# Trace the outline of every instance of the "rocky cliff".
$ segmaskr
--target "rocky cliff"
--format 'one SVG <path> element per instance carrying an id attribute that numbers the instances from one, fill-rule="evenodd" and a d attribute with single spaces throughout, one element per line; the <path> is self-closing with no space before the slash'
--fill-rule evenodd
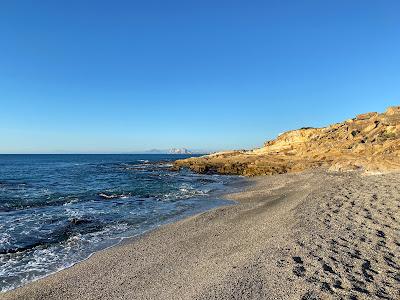
<path id="1" fill-rule="evenodd" d="M 323 128 L 304 128 L 287 132 L 280 135 L 274 140 L 266 142 L 263 147 L 252 150 L 230 151 L 217 153 L 196 158 L 192 158 L 175 161 L 174 169 L 185 167 L 189 168 L 196 172 L 205 173 L 236 174 L 250 176 L 275 174 L 300 171 L 316 167 L 325 167 L 336 171 L 360 170 L 375 172 L 400 169 L 400 106 L 388 108 L 386 112 L 381 114 L 374 112 L 359 115 L 355 118 Z"/>

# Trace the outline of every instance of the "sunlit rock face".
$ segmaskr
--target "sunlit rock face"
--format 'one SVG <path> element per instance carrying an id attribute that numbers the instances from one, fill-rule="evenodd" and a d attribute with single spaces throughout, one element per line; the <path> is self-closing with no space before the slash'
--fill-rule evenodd
<path id="1" fill-rule="evenodd" d="M 380 172 L 400 169 L 400 106 L 388 107 L 386 112 L 381 114 L 374 112 L 361 114 L 354 118 L 346 121 L 321 128 L 304 128 L 283 133 L 273 140 L 266 142 L 263 147 L 256 149 L 221 152 L 197 158 L 192 158 L 176 161 L 174 168 L 188 167 L 194 171 L 202 173 L 209 173 L 234 174 L 250 176 L 275 174 L 301 171 L 316 167 L 326 167 L 333 171 L 342 171 L 361 170 L 369 172 Z"/>

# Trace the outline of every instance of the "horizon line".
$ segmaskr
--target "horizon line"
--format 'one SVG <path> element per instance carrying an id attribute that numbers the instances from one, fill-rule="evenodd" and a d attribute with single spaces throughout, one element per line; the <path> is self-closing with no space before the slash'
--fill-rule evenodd
<path id="1" fill-rule="evenodd" d="M 211 152 L 200 152 L 184 154 L 178 153 L 159 153 L 139 152 L 131 152 L 127 153 L 121 152 L 107 152 L 95 153 L 91 152 L 79 153 L 72 152 L 70 153 L 0 153 L 0 155 L 177 155 L 175 156 L 182 155 L 191 155 L 206 154 Z"/>

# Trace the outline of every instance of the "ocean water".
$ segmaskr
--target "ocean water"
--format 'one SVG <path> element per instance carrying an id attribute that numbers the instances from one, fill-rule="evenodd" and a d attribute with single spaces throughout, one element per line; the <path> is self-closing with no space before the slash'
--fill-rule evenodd
<path id="1" fill-rule="evenodd" d="M 116 244 L 125 238 L 134 236 L 165 223 L 218 206 L 232 203 L 218 198 L 226 187 L 239 179 L 235 177 L 212 175 L 199 175 L 186 170 L 175 172 L 169 169 L 173 160 L 185 157 L 174 155 L 0 155 L 0 290 L 5 291 L 70 266 L 88 257 L 94 252 Z"/>

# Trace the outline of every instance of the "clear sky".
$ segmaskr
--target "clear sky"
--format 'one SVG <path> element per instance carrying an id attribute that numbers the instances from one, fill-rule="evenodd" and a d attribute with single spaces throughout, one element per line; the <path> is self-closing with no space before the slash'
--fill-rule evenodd
<path id="1" fill-rule="evenodd" d="M 210 150 L 254 147 L 284 131 L 305 126 L 322 126 L 347 119 L 359 113 L 385 110 L 387 106 L 400 104 L 400 1 L 233 1 L 193 1 L 187 0 L 133 1 L 24 1 L 0 1 L 0 153 L 117 152 L 141 151 L 153 148 L 183 147 Z"/>

